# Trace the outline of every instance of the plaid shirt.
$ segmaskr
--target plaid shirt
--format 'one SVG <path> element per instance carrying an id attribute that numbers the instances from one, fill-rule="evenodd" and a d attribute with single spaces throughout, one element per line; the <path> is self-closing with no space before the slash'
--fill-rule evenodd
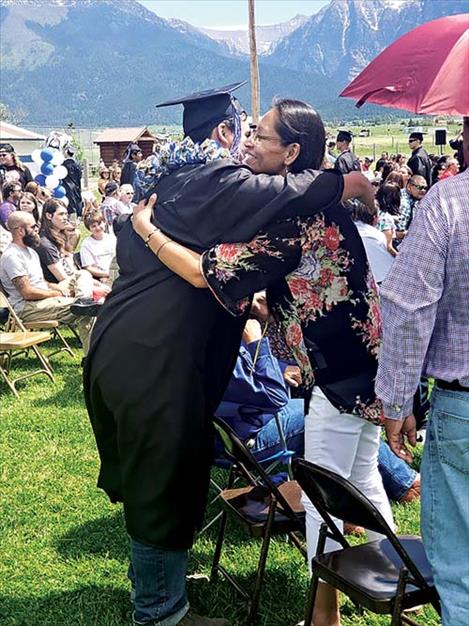
<path id="1" fill-rule="evenodd" d="M 448 381 L 459 380 L 464 387 L 469 385 L 469 169 L 463 173 L 441 182 L 434 186 L 421 202 L 397 257 L 381 289 L 383 325 L 383 342 L 376 384 L 377 396 L 383 400 L 385 416 L 399 420 L 412 413 L 413 397 L 421 374 Z"/>

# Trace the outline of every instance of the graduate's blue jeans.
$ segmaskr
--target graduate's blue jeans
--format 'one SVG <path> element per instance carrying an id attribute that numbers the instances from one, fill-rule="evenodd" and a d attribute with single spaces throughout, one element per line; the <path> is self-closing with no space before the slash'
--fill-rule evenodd
<path id="1" fill-rule="evenodd" d="M 134 624 L 150 624 L 154 626 L 175 626 L 182 620 L 189 608 L 186 591 L 186 578 L 188 555 L 187 550 L 179 551 L 163 550 L 146 545 L 131 538 L 131 563 L 128 574 L 131 581 L 134 600 L 134 611 L 133 616 Z"/>
<path id="2" fill-rule="evenodd" d="M 295 452 L 298 456 L 303 456 L 304 452 L 304 429 L 305 425 L 304 404 L 303 399 L 290 399 L 287 405 L 281 409 L 278 415 L 285 435 L 288 450 Z M 254 446 L 251 451 L 255 456 L 257 460 L 262 460 L 282 450 L 278 427 L 275 419 L 272 419 L 260 430 L 256 437 Z"/>
<path id="3" fill-rule="evenodd" d="M 382 478 L 385 490 L 389 498 L 394 501 L 398 501 L 403 497 L 413 484 L 417 476 L 417 472 L 411 468 L 408 464 L 392 452 L 387 443 L 381 440 L 380 445 L 378 459 L 378 468 Z"/>
<path id="4" fill-rule="evenodd" d="M 441 599 L 443 626 L 467 626 L 469 622 L 469 392 L 443 390 L 436 387 L 432 395 L 432 403 L 421 469 L 422 490 L 421 503 L 421 520 L 422 534 L 426 553 L 432 567 L 435 583 Z"/>

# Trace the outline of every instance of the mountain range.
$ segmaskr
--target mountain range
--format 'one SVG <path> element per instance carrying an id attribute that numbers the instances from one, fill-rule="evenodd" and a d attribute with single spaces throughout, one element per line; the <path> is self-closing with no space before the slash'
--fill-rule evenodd
<path id="1" fill-rule="evenodd" d="M 234 46 L 231 34 L 220 40 L 220 33 L 207 34 L 185 22 L 163 19 L 133 0 L 2 0 L 0 7 L 0 52 L 2 63 L 0 79 L 0 101 L 10 108 L 24 111 L 24 124 L 62 126 L 72 121 L 76 126 L 93 126 L 177 123 L 181 120 L 180 107 L 154 109 L 155 104 L 169 98 L 249 78 L 249 60 L 243 52 L 242 45 Z M 344 85 L 377 54 L 398 36 L 429 19 L 467 11 L 467 0 L 333 0 L 309 18 L 298 17 L 298 24 L 278 25 L 270 28 L 270 40 L 267 31 L 257 31 L 266 53 L 260 57 L 261 109 L 266 110 L 275 95 L 294 97 L 311 102 L 326 120 L 335 121 L 358 117 L 353 102 L 336 97 Z M 360 116 L 373 117 L 400 113 L 367 104 Z M 237 94 L 242 102 L 249 103 L 249 87 L 245 86 Z"/>

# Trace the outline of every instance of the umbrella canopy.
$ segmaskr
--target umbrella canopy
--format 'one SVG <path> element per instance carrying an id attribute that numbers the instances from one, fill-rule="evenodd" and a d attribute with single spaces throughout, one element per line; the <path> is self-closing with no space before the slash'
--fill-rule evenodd
<path id="1" fill-rule="evenodd" d="M 469 115 L 469 13 L 440 18 L 421 25 L 398 39 L 373 60 L 342 92 L 340 96 L 358 99 L 356 106 L 360 107 L 366 102 L 412 111 L 421 114 Z"/>

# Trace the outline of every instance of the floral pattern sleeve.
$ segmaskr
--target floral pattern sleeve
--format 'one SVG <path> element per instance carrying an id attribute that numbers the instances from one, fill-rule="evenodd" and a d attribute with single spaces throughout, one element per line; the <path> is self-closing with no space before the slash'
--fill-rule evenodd
<path id="1" fill-rule="evenodd" d="M 201 259 L 201 268 L 210 289 L 218 301 L 233 315 L 242 315 L 251 301 L 249 296 L 264 289 L 289 273 L 299 264 L 301 256 L 301 244 L 299 227 L 295 220 L 284 220 L 272 224 L 248 243 L 222 243 L 204 253 Z"/>

